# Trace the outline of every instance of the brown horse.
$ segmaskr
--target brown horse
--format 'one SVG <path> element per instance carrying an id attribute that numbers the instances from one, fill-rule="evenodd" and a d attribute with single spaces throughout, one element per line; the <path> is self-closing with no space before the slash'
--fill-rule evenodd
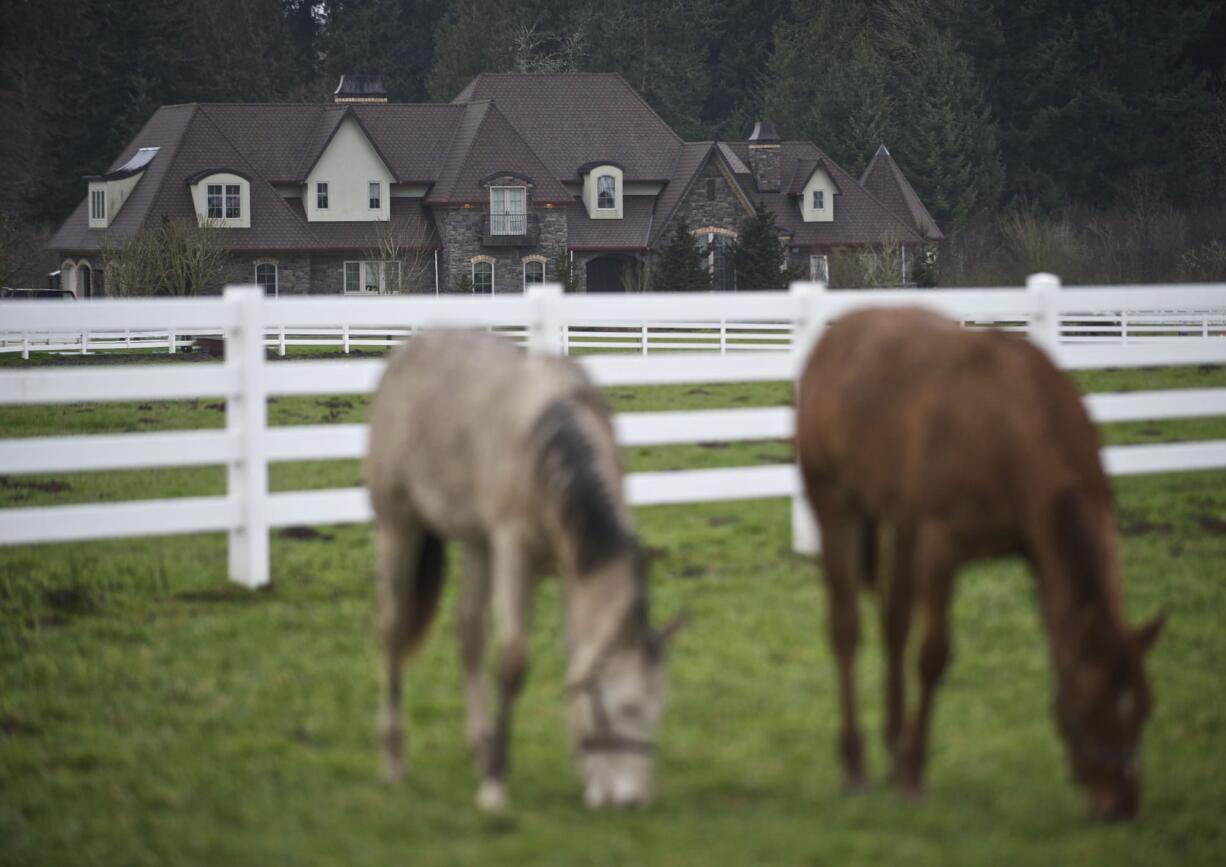
<path id="1" fill-rule="evenodd" d="M 1074 386 L 1038 349 L 1022 339 L 1000 333 L 971 332 L 930 312 L 907 310 L 862 310 L 835 321 L 807 361 L 797 391 L 797 451 L 807 495 L 820 523 L 831 638 L 837 661 L 842 715 L 839 747 L 849 786 L 865 779 L 851 667 L 859 633 L 857 589 L 875 585 L 880 604 L 887 660 L 885 741 L 893 756 L 895 780 L 906 792 L 921 792 L 933 695 L 950 655 L 948 612 L 953 575 L 963 564 L 978 558 L 1020 553 L 1035 572 L 1056 682 L 1055 714 L 1075 778 L 1086 788 L 1092 815 L 1107 818 L 1132 816 L 1138 807 L 1140 784 L 1135 751 L 1153 702 L 1142 662 L 1161 629 L 1161 617 L 1134 631 L 1126 627 L 1121 596 L 1112 495 L 1099 458 L 1099 439 Z M 919 704 L 912 718 L 906 720 L 904 653 L 913 618 L 923 627 L 918 652 Z"/>
<path id="2" fill-rule="evenodd" d="M 390 362 L 371 405 L 367 482 L 374 510 L 378 565 L 378 625 L 383 640 L 386 683 L 380 727 L 387 776 L 395 780 L 402 773 L 402 732 L 399 707 L 402 662 L 417 649 L 436 611 L 444 579 L 444 540 L 453 538 L 464 546 L 467 572 L 459 600 L 460 654 L 466 682 L 467 734 L 481 780 L 476 803 L 484 810 L 507 809 L 506 787 L 511 709 L 527 670 L 526 631 L 534 580 L 552 560 L 562 572 L 568 651 L 568 718 L 589 806 L 626 805 L 647 801 L 651 792 L 654 734 L 663 703 L 662 651 L 672 628 L 657 633 L 649 625 L 643 560 L 623 494 L 620 457 L 604 398 L 577 366 L 567 360 L 529 355 L 505 340 L 482 333 L 438 332 L 416 336 Z M 487 714 L 482 673 L 486 625 L 491 601 L 497 649 L 497 703 L 493 719 Z"/>

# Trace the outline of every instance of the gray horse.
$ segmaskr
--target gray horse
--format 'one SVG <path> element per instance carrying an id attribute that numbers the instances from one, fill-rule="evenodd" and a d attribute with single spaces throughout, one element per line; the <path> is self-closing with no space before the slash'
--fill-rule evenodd
<path id="1" fill-rule="evenodd" d="M 386 681 L 379 729 L 387 777 L 394 780 L 402 775 L 402 731 L 399 704 L 402 663 L 418 648 L 437 609 L 444 579 L 444 539 L 459 541 L 465 551 L 466 573 L 459 597 L 458 630 L 467 705 L 467 736 L 481 779 L 476 804 L 485 811 L 508 809 L 506 786 L 511 709 L 527 669 L 526 627 L 535 580 L 552 561 L 562 575 L 567 649 L 567 717 L 589 807 L 636 805 L 651 798 L 654 734 L 663 704 L 662 653 L 675 625 L 656 633 L 649 624 L 643 560 L 622 490 L 621 464 L 606 404 L 594 384 L 570 361 L 530 355 L 503 339 L 480 333 L 440 331 L 415 336 L 390 362 L 372 402 L 366 476 L 375 515 L 378 582 L 378 628 L 382 638 Z M 497 660 L 495 709 L 488 712 L 482 675 L 487 613 L 492 603 Z"/>

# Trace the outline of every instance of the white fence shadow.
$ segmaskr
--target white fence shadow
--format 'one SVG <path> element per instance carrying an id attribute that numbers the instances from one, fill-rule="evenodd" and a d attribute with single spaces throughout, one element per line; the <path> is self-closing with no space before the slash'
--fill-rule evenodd
<path id="1" fill-rule="evenodd" d="M 253 588 L 269 581 L 269 530 L 286 525 L 367 521 L 372 514 L 363 488 L 270 493 L 267 467 L 274 461 L 359 458 L 366 451 L 364 425 L 268 426 L 267 399 L 279 395 L 370 393 L 383 369 L 382 360 L 267 361 L 267 334 L 289 321 L 301 329 L 332 329 L 339 320 L 389 333 L 441 326 L 483 327 L 521 335 L 533 351 L 561 354 L 580 331 L 640 320 L 684 331 L 697 323 L 787 324 L 790 352 L 761 347 L 749 352 L 638 352 L 583 355 L 579 360 L 601 386 L 790 380 L 827 321 L 858 306 L 921 304 L 968 323 L 1007 323 L 1023 328 L 1066 369 L 1226 363 L 1226 338 L 1202 335 L 1139 343 L 1084 341 L 1087 311 L 1112 311 L 1114 317 L 1144 311 L 1203 311 L 1223 307 L 1226 286 L 1171 286 L 1062 289 L 1051 275 L 1034 275 L 1026 289 L 827 292 L 821 284 L 797 283 L 790 292 L 716 295 L 656 294 L 617 297 L 563 295 L 557 285 L 540 286 L 522 297 L 387 297 L 361 300 L 361 322 L 353 322 L 355 303 L 347 298 L 266 299 L 255 287 L 231 287 L 219 298 L 93 301 L 64 306 L 22 301 L 4 305 L 5 328 L 23 332 L 135 332 L 160 328 L 171 334 L 223 334 L 227 345 L 225 362 L 0 371 L 0 405 L 219 397 L 226 402 L 226 428 L 217 430 L 0 439 L 0 475 L 226 464 L 227 492 L 222 496 L 0 510 L 0 545 L 216 531 L 229 533 L 229 577 Z M 635 505 L 792 497 L 794 548 L 816 551 L 816 529 L 802 499 L 793 464 L 714 469 L 631 473 L 627 478 L 628 499 Z M 615 420 L 619 442 L 626 446 L 791 438 L 794 418 L 790 407 L 619 414 Z M 1099 422 L 1226 415 L 1226 388 L 1090 396 L 1087 408 Z M 1226 467 L 1226 440 L 1125 446 L 1104 449 L 1105 466 L 1113 475 Z"/>

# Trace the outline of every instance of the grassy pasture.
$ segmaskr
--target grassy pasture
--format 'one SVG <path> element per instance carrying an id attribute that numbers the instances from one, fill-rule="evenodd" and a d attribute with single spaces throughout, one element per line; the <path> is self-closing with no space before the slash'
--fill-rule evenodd
<path id="1" fill-rule="evenodd" d="M 377 686 L 371 615 L 372 560 L 368 527 L 292 528 L 273 537 L 273 589 L 251 593 L 225 583 L 225 541 L 216 535 L 0 549 L 0 864 L 577 865 L 1220 863 L 1226 848 L 1226 630 L 1226 472 L 1207 472 L 1116 480 L 1128 604 L 1134 620 L 1166 607 L 1171 622 L 1151 661 L 1158 707 L 1145 744 L 1146 797 L 1140 820 L 1129 826 L 1089 825 L 1066 773 L 1048 710 L 1049 673 L 1029 575 L 1014 561 L 985 562 L 961 576 L 954 617 L 955 656 L 937 706 L 929 797 L 916 805 L 886 788 L 880 739 L 880 660 L 872 606 L 859 670 L 875 785 L 863 795 L 842 796 L 833 748 L 836 707 L 820 589 L 812 561 L 790 554 L 788 504 L 779 500 L 640 509 L 637 520 L 654 557 L 651 600 L 658 619 L 686 606 L 694 616 L 673 650 L 671 703 L 661 733 L 657 801 L 648 811 L 593 815 L 582 808 L 562 724 L 559 593 L 552 581 L 541 586 L 533 631 L 533 671 L 517 711 L 511 787 L 515 810 L 511 821 L 485 820 L 470 806 L 476 782 L 465 749 L 450 600 L 407 681 L 410 777 L 396 788 L 377 781 L 372 728 Z M 221 468 L 0 478 L 0 507 L 219 493 L 225 484 Z M 0 409 L 0 436 L 220 427 L 224 418 L 213 400 Z M 768 405 L 790 401 L 788 384 L 609 389 L 618 411 Z M 731 465 L 787 459 L 785 443 L 631 448 L 626 457 L 632 470 Z M 1224 369 L 1086 373 L 1078 378 L 1088 391 L 1224 385 Z M 365 401 L 341 397 L 277 399 L 269 409 L 273 424 L 361 421 Z M 1103 434 L 1110 443 L 1226 437 L 1226 419 L 1111 425 Z M 356 484 L 357 462 L 310 462 L 274 466 L 272 485 L 279 490 Z"/>

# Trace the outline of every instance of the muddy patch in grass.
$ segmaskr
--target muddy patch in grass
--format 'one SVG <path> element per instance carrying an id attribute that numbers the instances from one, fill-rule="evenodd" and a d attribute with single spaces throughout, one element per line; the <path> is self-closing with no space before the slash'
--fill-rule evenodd
<path id="1" fill-rule="evenodd" d="M 0 718 L 0 734 L 15 736 L 36 736 L 41 734 L 41 729 L 14 713 L 9 713 Z"/>
<path id="2" fill-rule="evenodd" d="M 729 515 L 717 515 L 709 518 L 707 522 L 710 527 L 718 527 L 734 525 L 740 520 L 737 517 Z"/>
<path id="3" fill-rule="evenodd" d="M 322 532 L 310 526 L 298 525 L 283 527 L 277 534 L 278 538 L 301 541 L 322 541 L 329 542 L 333 540 L 334 536 L 330 534 Z"/>
<path id="4" fill-rule="evenodd" d="M 61 493 L 70 489 L 70 485 L 65 482 L 56 480 L 18 479 L 8 476 L 0 476 L 0 490 L 8 490 L 47 493 Z"/>
<path id="5" fill-rule="evenodd" d="M 44 601 L 55 611 L 66 614 L 80 615 L 92 613 L 97 610 L 97 603 L 90 591 L 85 588 L 76 585 L 67 587 L 49 589 L 43 592 Z"/>
<path id="6" fill-rule="evenodd" d="M 1141 536 L 1170 533 L 1173 528 L 1169 523 L 1155 523 L 1141 518 L 1121 521 L 1119 528 L 1121 534 L 1127 536 Z"/>
<path id="7" fill-rule="evenodd" d="M 1197 518 L 1198 525 L 1203 529 L 1215 535 L 1226 535 L 1226 521 L 1215 515 L 1202 515 Z"/>

